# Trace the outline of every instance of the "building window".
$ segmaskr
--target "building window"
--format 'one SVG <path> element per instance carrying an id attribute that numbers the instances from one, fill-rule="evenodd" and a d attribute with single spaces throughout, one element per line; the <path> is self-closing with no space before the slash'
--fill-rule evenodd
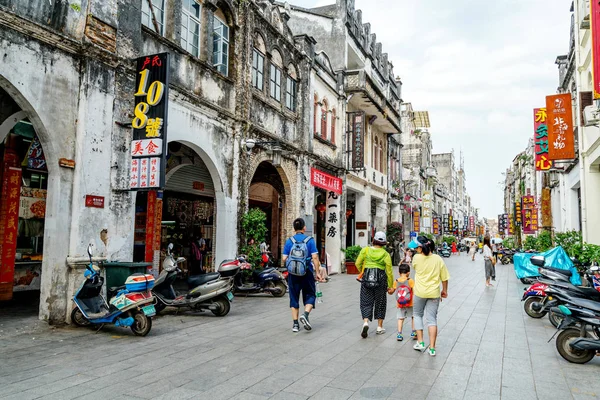
<path id="1" fill-rule="evenodd" d="M 378 158 L 379 152 L 379 143 L 378 138 L 375 138 L 375 143 L 373 159 L 374 160 L 373 165 L 374 163 L 373 168 L 377 170 L 378 168 L 379 162 Z"/>
<path id="2" fill-rule="evenodd" d="M 318 110 L 318 99 L 316 95 L 315 94 L 314 105 L 314 114 L 313 119 L 314 127 L 313 131 L 314 135 L 317 135 L 318 133 L 317 128 Z"/>
<path id="3" fill-rule="evenodd" d="M 264 57 L 257 49 L 253 49 L 252 68 L 252 86 L 261 91 L 263 90 L 264 86 Z"/>
<path id="4" fill-rule="evenodd" d="M 334 145 L 336 141 L 336 139 L 335 141 L 336 129 L 336 121 L 337 123 L 336 110 L 334 109 L 332 110 L 331 127 L 331 136 L 330 140 Z"/>
<path id="5" fill-rule="evenodd" d="M 296 111 L 297 101 L 297 82 L 293 79 L 291 77 L 287 77 L 286 92 L 286 107 L 290 110 L 294 112 Z"/>
<path id="6" fill-rule="evenodd" d="M 229 55 L 229 28 L 225 23 L 215 16 L 213 25 L 214 29 L 213 34 L 213 64 L 220 73 L 228 77 Z"/>
<path id="7" fill-rule="evenodd" d="M 149 0 L 142 0 L 142 24 L 154 31 L 157 31 L 153 21 L 153 14 L 158 26 L 158 33 L 162 35 L 163 34 L 164 16 L 164 0 L 151 0 L 152 10 L 150 9 Z"/>
<path id="8" fill-rule="evenodd" d="M 270 70 L 270 93 L 271 97 L 278 101 L 281 101 L 281 70 L 272 64 Z"/>
<path id="9" fill-rule="evenodd" d="M 196 57 L 199 56 L 201 24 L 201 5 L 194 0 L 183 0 L 182 17 L 181 42 L 182 47 Z"/>
<path id="10" fill-rule="evenodd" d="M 328 102 L 324 98 L 321 110 L 321 138 L 326 140 L 327 138 L 327 134 L 328 130 L 327 129 L 328 109 Z"/>
<path id="11" fill-rule="evenodd" d="M 383 139 L 380 143 L 379 150 L 379 171 L 382 173 L 384 173 L 384 156 Z"/>

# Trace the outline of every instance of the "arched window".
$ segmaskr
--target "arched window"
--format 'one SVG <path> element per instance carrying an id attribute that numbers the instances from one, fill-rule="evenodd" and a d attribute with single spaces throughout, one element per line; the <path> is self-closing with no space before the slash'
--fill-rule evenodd
<path id="1" fill-rule="evenodd" d="M 298 75 L 296 69 L 294 65 L 290 64 L 288 67 L 288 75 L 286 81 L 286 107 L 290 110 L 295 112 L 297 107 L 297 87 Z"/>
<path id="2" fill-rule="evenodd" d="M 273 50 L 271 58 L 270 77 L 270 94 L 272 98 L 278 101 L 281 101 L 281 94 L 282 74 L 283 60 L 281 54 L 277 50 Z"/>
<path id="3" fill-rule="evenodd" d="M 221 10 L 217 9 L 214 14 L 213 25 L 213 64 L 218 71 L 223 75 L 228 76 L 229 67 L 230 31 L 225 15 Z"/>
<path id="4" fill-rule="evenodd" d="M 319 111 L 318 104 L 318 95 L 319 94 L 315 93 L 314 98 L 314 105 L 313 128 L 313 134 L 316 135 L 318 134 L 318 129 L 317 131 L 318 125 L 317 123 L 318 119 L 318 109 Z"/>
<path id="5" fill-rule="evenodd" d="M 331 137 L 330 139 L 331 143 L 335 144 L 336 140 L 335 141 L 336 129 L 336 125 L 337 121 L 336 114 L 336 109 L 334 108 L 332 109 L 331 118 Z"/>
<path id="6" fill-rule="evenodd" d="M 261 91 L 263 90 L 264 86 L 264 62 L 266 51 L 266 47 L 263 39 L 260 34 L 255 34 L 252 58 L 252 86 Z"/>
<path id="7" fill-rule="evenodd" d="M 328 103 L 327 99 L 324 99 L 322 104 L 321 113 L 321 138 L 323 139 L 327 139 L 327 134 L 328 130 L 327 129 L 328 107 Z"/>

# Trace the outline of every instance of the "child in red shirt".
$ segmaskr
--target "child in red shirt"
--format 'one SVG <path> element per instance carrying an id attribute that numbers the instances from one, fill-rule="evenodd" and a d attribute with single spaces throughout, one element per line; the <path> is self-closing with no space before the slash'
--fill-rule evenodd
<path id="1" fill-rule="evenodd" d="M 416 332 L 414 328 L 414 320 L 412 316 L 414 280 L 410 278 L 410 266 L 403 262 L 398 268 L 400 276 L 394 282 L 393 288 L 396 294 L 397 306 L 397 319 L 398 329 L 397 340 L 402 342 L 403 338 L 402 332 L 404 320 L 406 319 L 409 311 L 411 311 L 411 324 L 412 328 L 411 339 L 417 339 Z"/>

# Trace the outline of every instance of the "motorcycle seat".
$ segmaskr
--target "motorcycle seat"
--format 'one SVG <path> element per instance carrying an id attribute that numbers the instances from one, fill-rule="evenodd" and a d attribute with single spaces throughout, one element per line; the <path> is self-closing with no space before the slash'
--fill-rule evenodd
<path id="1" fill-rule="evenodd" d="M 187 281 L 190 288 L 196 287 L 214 280 L 216 280 L 220 278 L 220 273 L 216 272 L 214 273 L 210 273 L 198 275 L 190 276 Z"/>
<path id="2" fill-rule="evenodd" d="M 573 298 L 569 299 L 568 303 L 573 305 L 579 307 L 591 310 L 600 313 L 600 302 L 595 301 L 581 298 Z"/>
<path id="3" fill-rule="evenodd" d="M 572 271 L 568 270 L 561 269 L 545 266 L 546 267 L 542 267 L 547 270 L 565 275 L 567 277 L 571 277 L 572 275 Z"/>

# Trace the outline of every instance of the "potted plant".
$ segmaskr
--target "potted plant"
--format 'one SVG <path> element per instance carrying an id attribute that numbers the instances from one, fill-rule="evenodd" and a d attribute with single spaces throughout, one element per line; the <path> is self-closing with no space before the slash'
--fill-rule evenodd
<path id="1" fill-rule="evenodd" d="M 356 260 L 362 249 L 360 246 L 351 246 L 344 249 L 345 255 L 346 274 L 359 274 L 357 267 L 355 265 Z"/>

